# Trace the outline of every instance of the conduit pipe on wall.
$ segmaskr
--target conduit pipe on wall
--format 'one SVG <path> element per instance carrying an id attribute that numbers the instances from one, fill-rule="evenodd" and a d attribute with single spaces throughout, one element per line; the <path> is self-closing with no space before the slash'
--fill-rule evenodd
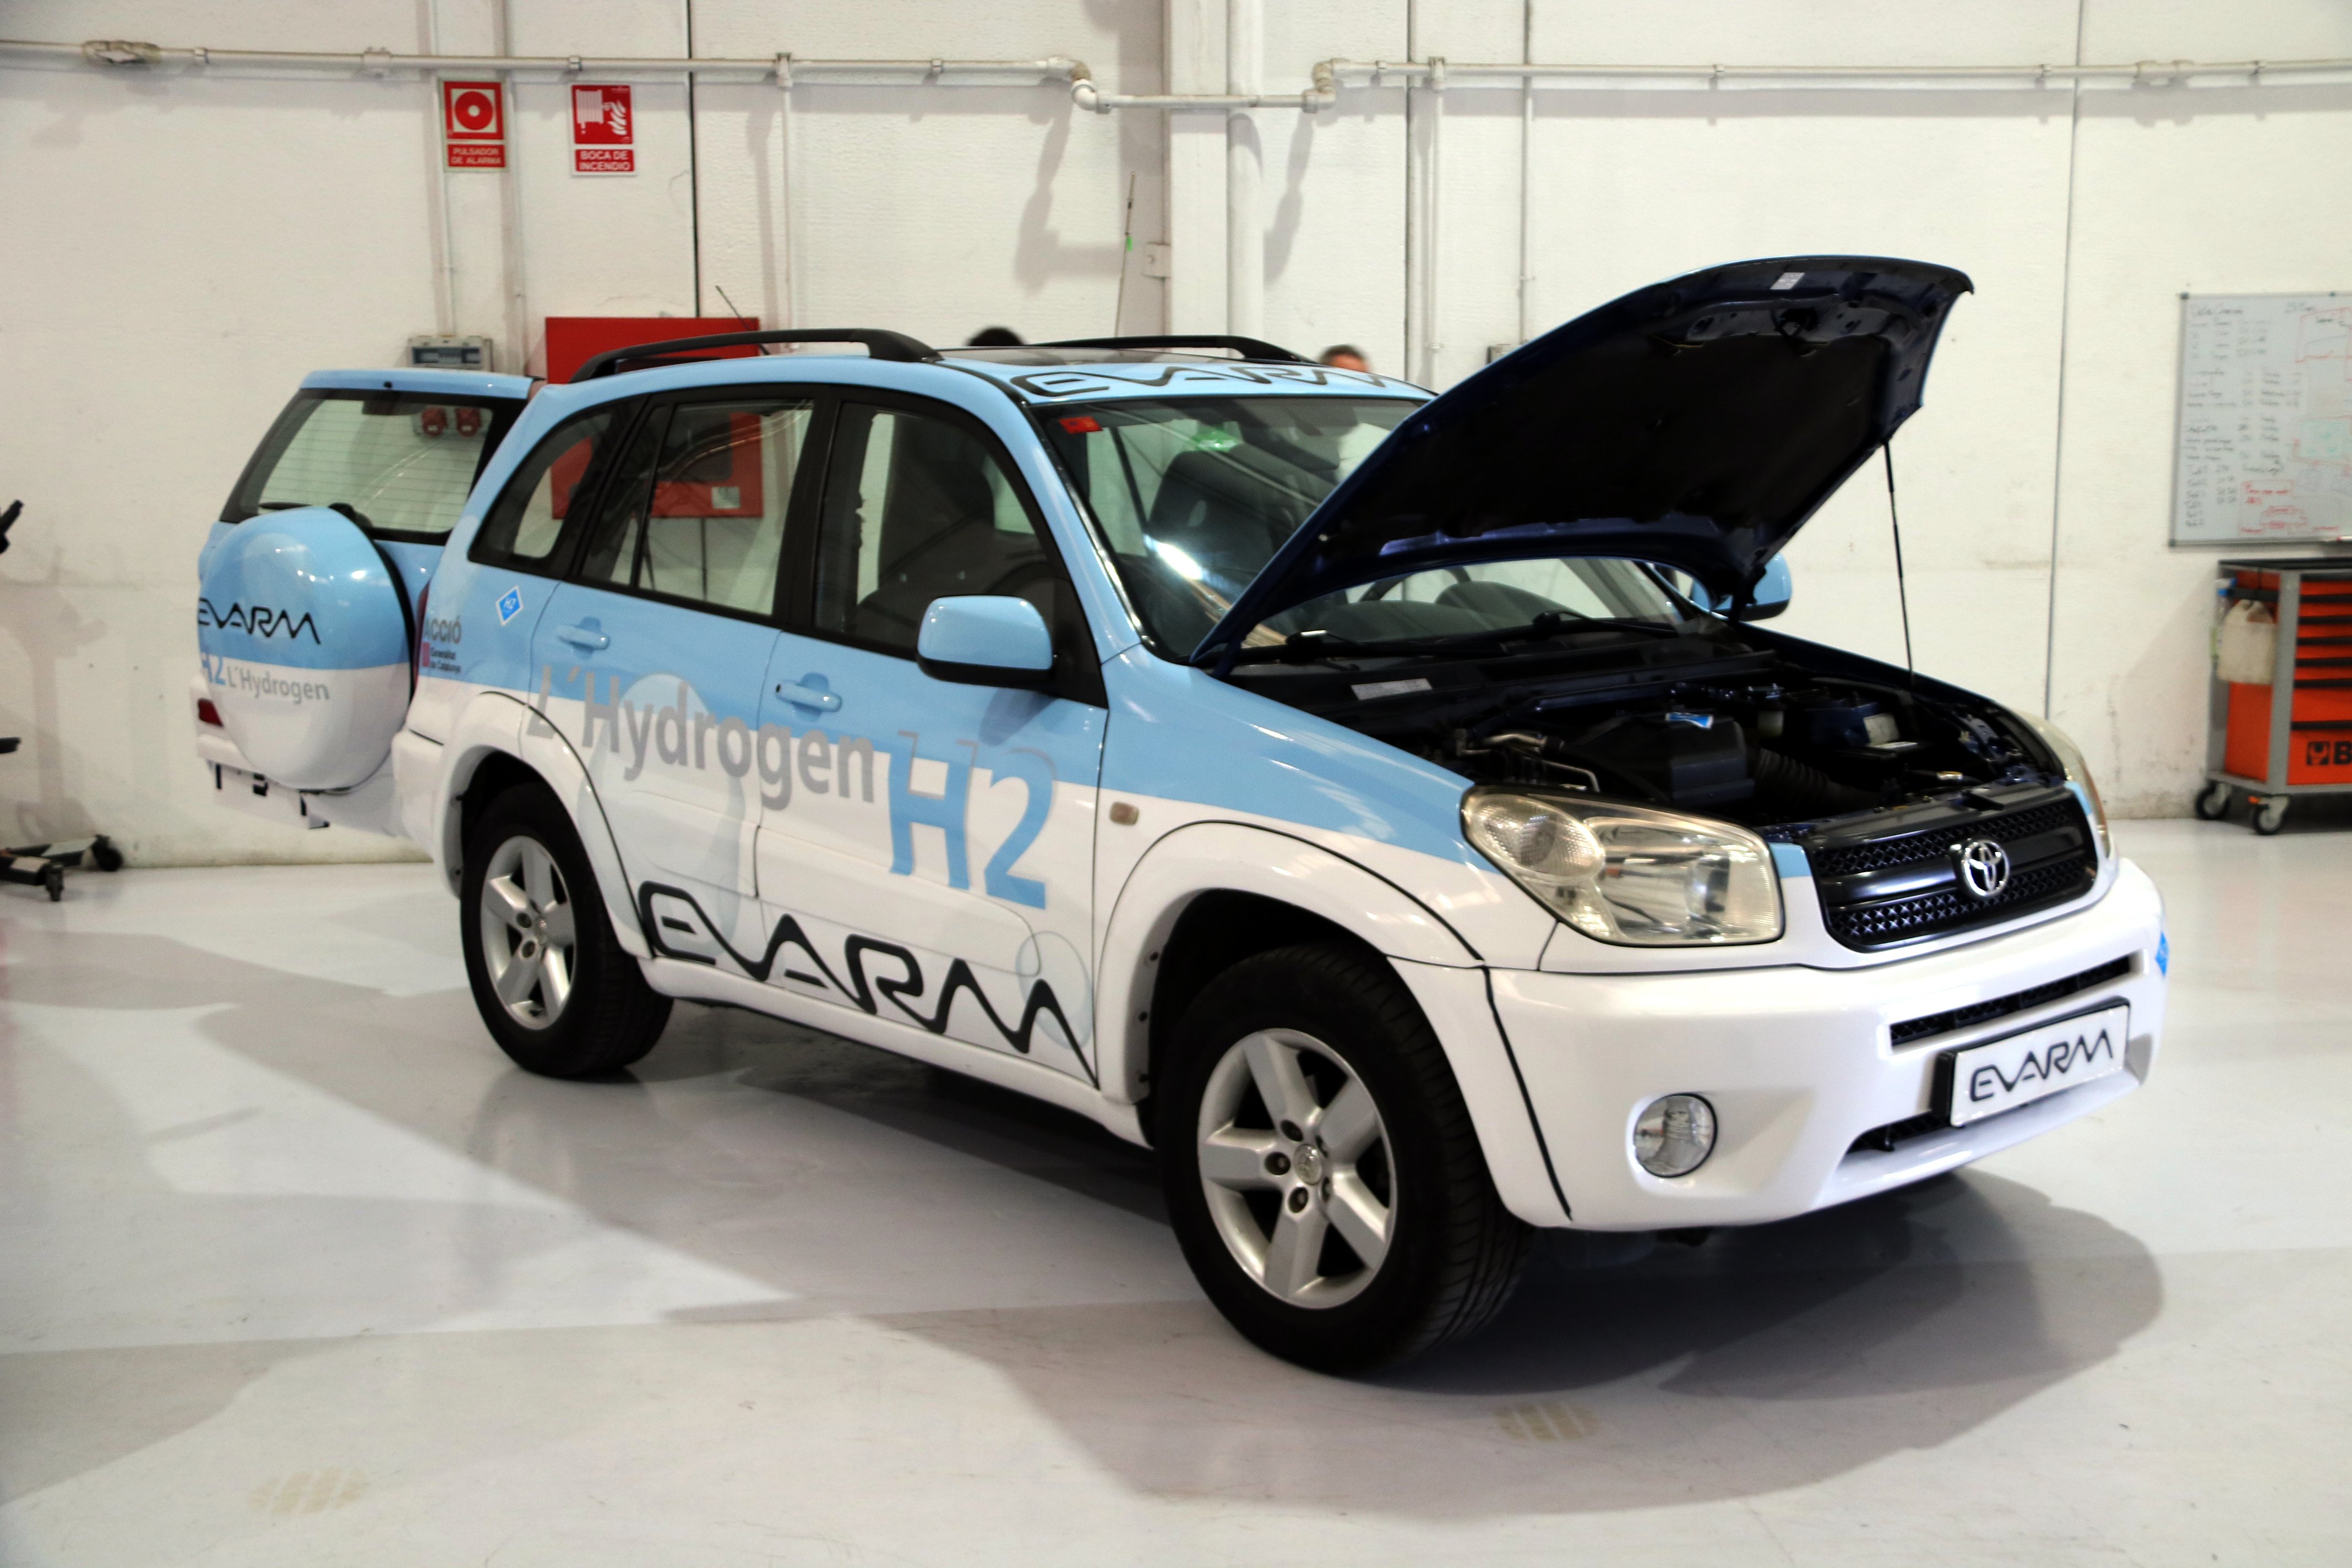
<path id="1" fill-rule="evenodd" d="M 1445 60 L 1394 62 L 1329 59 L 1316 67 L 1316 80 L 1344 86 L 1421 82 L 1435 89 L 1517 88 L 1532 79 L 1558 85 L 1565 79 L 1592 81 L 1654 80 L 1706 88 L 1732 82 L 1809 87 L 1944 84 L 2001 89 L 2049 81 L 2116 81 L 2137 85 L 2184 83 L 2203 77 L 2247 77 L 2253 80 L 2315 74 L 2352 74 L 2352 58 L 2200 62 L 2183 60 L 2096 64 L 1812 66 L 1628 65 L 1464 62 Z"/>
<path id="2" fill-rule="evenodd" d="M 1082 64 L 1072 79 L 1072 100 L 1079 109 L 1106 115 L 1116 110 L 1134 109 L 1182 110 L 1223 109 L 1235 110 L 1260 108 L 1293 108 L 1310 114 L 1336 104 L 1338 85 L 1324 61 L 1315 68 L 1312 86 L 1302 92 L 1272 94 L 1257 91 L 1231 91 L 1222 94 L 1169 94 L 1130 95 L 1105 93 L 1090 79 Z"/>
<path id="3" fill-rule="evenodd" d="M 1255 125 L 1246 107 L 1236 106 L 1227 114 L 1227 331 L 1244 337 L 1264 336 L 1265 263 L 1265 237 L 1262 203 L 1262 150 Z M 1241 100 L 1255 96 L 1262 76 L 1263 32 L 1262 0 L 1227 0 L 1226 53 L 1228 94 Z"/>
<path id="4" fill-rule="evenodd" d="M 1620 64 L 1326 59 L 1313 67 L 1309 87 L 1297 93 L 1239 92 L 1186 95 L 1125 95 L 1102 92 L 1081 60 L 1057 56 L 1026 60 L 889 59 L 801 59 L 785 53 L 761 58 L 401 54 L 386 50 L 304 52 L 161 46 L 134 40 L 51 41 L 0 39 L 0 54 L 113 67 L 177 67 L 345 70 L 362 75 L 467 70 L 617 76 L 691 74 L 707 79 L 817 80 L 903 86 L 908 79 L 944 85 L 1011 85 L 1046 79 L 1068 80 L 1077 107 L 1101 114 L 1122 109 L 1296 108 L 1310 113 L 1333 106 L 1342 87 L 1422 83 L 1437 74 L 1444 89 L 1519 87 L 1531 79 L 1547 82 L 1647 80 L 1710 88 L 1730 83 L 1813 87 L 1944 84 L 2003 89 L 2021 84 L 2074 80 L 2157 85 L 2214 78 L 2243 78 L 2252 84 L 2309 75 L 2352 75 L 2352 58 L 2222 61 L 2162 60 L 2073 64 L 1774 66 L 1705 64 Z"/>
<path id="5" fill-rule="evenodd" d="M 761 58 L 404 54 L 384 50 L 309 52 L 167 47 L 131 40 L 95 40 L 78 44 L 0 38 L 0 54 L 120 68 L 341 70 L 374 78 L 410 71 L 427 74 L 456 71 L 630 77 L 690 75 L 705 80 L 773 81 L 784 89 L 804 82 L 852 85 L 1005 86 L 1087 78 L 1084 63 L 1061 57 L 1020 60 L 946 59 L 803 59 L 784 53 Z"/>

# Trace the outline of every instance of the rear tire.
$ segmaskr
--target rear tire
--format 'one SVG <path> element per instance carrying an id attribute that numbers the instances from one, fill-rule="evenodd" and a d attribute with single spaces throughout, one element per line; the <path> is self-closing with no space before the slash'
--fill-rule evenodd
<path id="1" fill-rule="evenodd" d="M 461 885 L 461 925 L 469 983 L 485 1026 L 509 1058 L 528 1071 L 561 1079 L 590 1078 L 617 1071 L 643 1058 L 656 1044 L 668 1018 L 672 1002 L 648 987 L 636 960 L 620 946 L 579 837 L 557 799 L 543 785 L 520 785 L 495 798 L 467 843 Z"/>
<path id="2" fill-rule="evenodd" d="M 2231 785 L 2215 781 L 2203 788 L 2195 798 L 2193 807 L 2196 816 L 2201 820 L 2211 821 L 2221 820 L 2228 815 L 2231 795 Z"/>
<path id="3" fill-rule="evenodd" d="M 1169 1211 L 1187 1259 L 1209 1297 L 1243 1334 L 1275 1355 L 1328 1373 L 1361 1372 L 1394 1363 L 1484 1327 L 1507 1301 L 1527 1259 L 1532 1232 L 1501 1205 L 1444 1050 L 1409 993 L 1388 965 L 1342 944 L 1311 944 L 1247 958 L 1209 984 L 1179 1022 L 1166 1069 L 1159 1137 Z"/>

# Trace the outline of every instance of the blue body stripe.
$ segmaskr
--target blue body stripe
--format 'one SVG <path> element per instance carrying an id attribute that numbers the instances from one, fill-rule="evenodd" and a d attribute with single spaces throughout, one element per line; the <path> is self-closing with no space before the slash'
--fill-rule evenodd
<path id="1" fill-rule="evenodd" d="M 1176 665 L 1136 647 L 1111 663 L 1105 670 L 1112 708 L 1104 773 L 1105 789 L 1196 803 L 1306 826 L 1345 833 L 1482 867 L 1458 829 L 1459 803 L 1470 780 L 1328 721 L 1234 688 L 1190 667 Z"/>

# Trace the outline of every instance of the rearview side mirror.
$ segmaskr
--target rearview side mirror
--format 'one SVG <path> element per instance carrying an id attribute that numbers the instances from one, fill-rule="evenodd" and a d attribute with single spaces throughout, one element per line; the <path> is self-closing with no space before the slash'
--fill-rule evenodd
<path id="1" fill-rule="evenodd" d="M 1053 637 L 1036 606 L 1025 599 L 1006 595 L 960 595 L 937 598 L 929 606 L 919 632 L 918 655 L 920 670 L 937 679 L 958 683 L 1035 689 L 1050 686 L 1053 677 Z"/>

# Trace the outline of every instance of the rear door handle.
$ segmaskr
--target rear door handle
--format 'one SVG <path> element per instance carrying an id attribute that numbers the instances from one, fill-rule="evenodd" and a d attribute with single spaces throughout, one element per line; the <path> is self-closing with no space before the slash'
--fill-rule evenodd
<path id="1" fill-rule="evenodd" d="M 820 687 L 802 682 L 778 685 L 776 691 L 793 705 L 824 711 L 837 710 L 842 706 L 842 699 L 838 694 Z"/>
<path id="2" fill-rule="evenodd" d="M 609 639 L 605 634 L 587 626 L 574 625 L 558 628 L 554 634 L 561 639 L 587 650 L 602 650 L 609 646 Z"/>

